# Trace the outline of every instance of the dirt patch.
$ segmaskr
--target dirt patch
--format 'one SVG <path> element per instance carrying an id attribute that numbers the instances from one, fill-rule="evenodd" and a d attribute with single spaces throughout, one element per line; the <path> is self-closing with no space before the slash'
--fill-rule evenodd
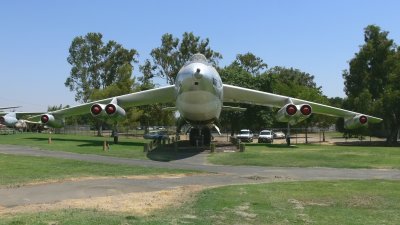
<path id="1" fill-rule="evenodd" d="M 0 206 L 0 215 L 21 213 L 38 212 L 42 211 L 66 209 L 72 208 L 77 209 L 95 209 L 116 212 L 122 212 L 131 213 L 137 215 L 147 215 L 155 210 L 162 209 L 168 206 L 179 206 L 184 203 L 193 200 L 196 193 L 206 188 L 204 186 L 185 186 L 167 190 L 152 192 L 133 193 L 111 196 L 82 199 L 73 199 L 65 200 L 52 204 L 35 204 L 23 206 L 19 206 L 11 208 L 7 208 Z"/>
<path id="2" fill-rule="evenodd" d="M 97 180 L 114 178 L 117 179 L 166 179 L 171 178 L 169 179 L 180 178 L 196 175 L 197 176 L 201 175 L 202 174 L 188 173 L 186 174 L 176 174 L 154 175 L 143 175 L 121 176 L 96 176 L 80 177 L 76 177 L 57 179 L 53 179 L 42 181 L 37 181 L 21 184 L 16 184 L 3 186 L 4 187 L 9 188 L 15 188 L 25 186 L 29 186 L 45 184 L 49 184 L 67 182 L 73 182 L 91 180 Z M 1 189 L 3 187 L 2 186 L 0 186 Z M 208 174 L 203 174 L 206 175 Z"/>

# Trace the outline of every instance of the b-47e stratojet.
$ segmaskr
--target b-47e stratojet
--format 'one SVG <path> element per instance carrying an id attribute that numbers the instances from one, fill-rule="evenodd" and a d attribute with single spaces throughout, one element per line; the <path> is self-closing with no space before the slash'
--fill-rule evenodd
<path id="1" fill-rule="evenodd" d="M 160 103 L 174 103 L 176 109 L 180 115 L 177 125 L 177 131 L 178 133 L 183 125 L 188 124 L 191 126 L 189 138 L 192 144 L 201 137 L 204 144 L 209 144 L 211 140 L 211 129 L 214 127 L 219 131 L 217 126 L 220 114 L 224 107 L 224 103 L 242 103 L 266 106 L 279 108 L 276 116 L 278 121 L 285 122 L 293 125 L 308 118 L 313 113 L 337 117 L 343 117 L 345 121 L 345 128 L 352 129 L 365 126 L 369 123 L 380 123 L 382 119 L 375 117 L 330 106 L 281 95 L 249 89 L 222 83 L 220 76 L 217 71 L 208 61 L 204 55 L 200 54 L 195 54 L 190 59 L 180 70 L 176 77 L 175 84 L 167 86 L 114 97 L 83 104 L 68 108 L 46 113 L 40 116 L 41 123 L 51 127 L 59 127 L 63 126 L 64 117 L 89 113 L 96 117 L 123 118 L 126 114 L 124 107 L 146 105 Z"/>
<path id="2" fill-rule="evenodd" d="M 38 123 L 40 122 L 35 122 L 28 120 L 22 120 L 21 117 L 23 116 L 27 116 L 40 115 L 44 113 L 42 112 L 20 112 L 16 111 L 18 112 L 0 112 L 0 124 L 7 126 L 5 127 L 14 128 L 18 128 L 19 123 L 20 124 L 33 123 Z M 5 109 L 15 108 L 19 108 L 17 107 L 6 107 Z"/>

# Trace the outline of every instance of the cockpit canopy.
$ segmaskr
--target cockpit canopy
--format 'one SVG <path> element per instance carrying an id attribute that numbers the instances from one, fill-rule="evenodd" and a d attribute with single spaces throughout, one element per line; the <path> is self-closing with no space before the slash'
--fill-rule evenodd
<path id="1" fill-rule="evenodd" d="M 198 63 L 202 63 L 208 65 L 209 65 L 209 61 L 207 59 L 204 55 L 200 53 L 195 53 L 197 54 L 192 55 L 186 64 L 189 64 L 194 62 Z"/>

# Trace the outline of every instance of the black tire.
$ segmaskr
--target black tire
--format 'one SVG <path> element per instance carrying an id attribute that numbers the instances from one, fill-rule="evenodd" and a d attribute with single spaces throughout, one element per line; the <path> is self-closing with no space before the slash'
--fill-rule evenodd
<path id="1" fill-rule="evenodd" d="M 204 146 L 209 146 L 211 142 L 211 131 L 208 127 L 204 127 L 206 128 L 203 128 L 201 134 L 202 132 L 203 138 L 203 142 Z"/>
<path id="2" fill-rule="evenodd" d="M 199 129 L 197 128 L 193 128 L 190 130 L 189 137 L 189 141 L 191 145 L 195 146 L 196 144 L 196 139 L 198 138 L 199 134 Z"/>

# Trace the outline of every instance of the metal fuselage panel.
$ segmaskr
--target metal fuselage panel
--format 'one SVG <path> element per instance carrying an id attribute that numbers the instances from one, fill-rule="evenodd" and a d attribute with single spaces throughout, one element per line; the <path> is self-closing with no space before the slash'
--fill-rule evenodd
<path id="1" fill-rule="evenodd" d="M 175 86 L 176 90 L 176 106 L 182 118 L 183 118 L 188 122 L 196 124 L 208 124 L 213 123 L 214 120 L 219 118 L 222 109 L 223 101 L 223 87 L 221 79 L 214 67 L 206 63 L 198 61 L 199 62 L 194 61 L 187 64 L 177 74 Z"/>

